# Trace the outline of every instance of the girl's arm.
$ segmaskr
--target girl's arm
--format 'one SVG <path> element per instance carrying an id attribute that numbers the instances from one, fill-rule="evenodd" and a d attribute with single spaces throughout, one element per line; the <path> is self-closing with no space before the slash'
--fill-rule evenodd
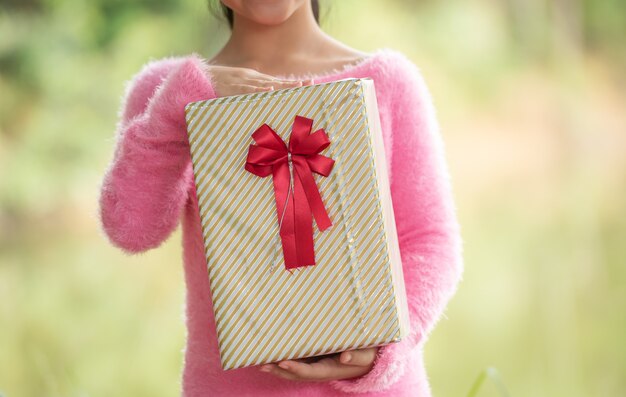
<path id="1" fill-rule="evenodd" d="M 392 116 L 392 139 L 391 191 L 409 307 L 410 333 L 404 340 L 380 348 L 371 371 L 359 378 L 331 381 L 334 387 L 347 392 L 377 391 L 387 389 L 403 375 L 409 355 L 414 349 L 421 348 L 453 295 L 462 277 L 461 241 L 441 137 L 431 97 L 418 68 L 399 51 L 387 65 L 394 86 L 390 109 L 395 110 Z"/>
<path id="2" fill-rule="evenodd" d="M 206 67 L 201 58 L 195 54 L 187 58 L 169 58 L 147 64 L 131 81 L 126 90 L 119 113 L 120 118 L 116 130 L 116 145 L 114 155 L 102 181 L 99 203 L 102 226 L 111 243 L 130 254 L 137 253 L 159 246 L 176 228 L 192 182 L 193 176 L 184 113 L 184 107 L 188 102 L 216 97 L 208 76 L 204 74 Z"/>

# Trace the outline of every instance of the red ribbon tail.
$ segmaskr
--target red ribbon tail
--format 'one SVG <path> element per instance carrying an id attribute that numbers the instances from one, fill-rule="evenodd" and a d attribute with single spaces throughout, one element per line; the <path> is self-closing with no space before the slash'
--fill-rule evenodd
<path id="1" fill-rule="evenodd" d="M 275 197 L 278 222 L 280 226 L 279 233 L 281 240 L 284 260 L 286 268 L 296 267 L 298 262 L 297 245 L 294 218 L 294 194 L 289 191 L 290 177 L 287 163 L 282 163 L 274 167 L 273 172 L 274 193 Z M 286 198 L 289 193 L 289 199 Z"/>
<path id="2" fill-rule="evenodd" d="M 302 185 L 306 193 L 306 199 L 310 207 L 312 214 L 315 218 L 316 223 L 320 231 L 323 231 L 329 228 L 332 224 L 324 205 L 318 188 L 310 168 L 306 160 L 296 157 L 295 156 L 294 161 L 296 165 L 295 169 L 299 180 L 302 182 Z"/>
<path id="3" fill-rule="evenodd" d="M 306 198 L 306 194 L 298 178 L 294 176 L 294 226 L 297 256 L 297 263 L 293 265 L 286 264 L 288 269 L 290 268 L 315 265 L 315 259 L 313 235 L 313 229 L 311 211 Z"/>

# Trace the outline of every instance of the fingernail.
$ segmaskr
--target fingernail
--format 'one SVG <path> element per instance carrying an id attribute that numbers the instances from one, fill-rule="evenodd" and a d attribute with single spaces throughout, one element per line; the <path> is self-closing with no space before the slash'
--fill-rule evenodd
<path id="1" fill-rule="evenodd" d="M 352 357 L 350 353 L 348 353 L 344 355 L 344 363 L 346 363 L 350 362 L 350 361 Z"/>
<path id="2" fill-rule="evenodd" d="M 282 362 L 278 364 L 278 366 L 284 369 L 289 369 L 289 365 L 286 363 Z"/>
<path id="3" fill-rule="evenodd" d="M 263 366 L 259 369 L 263 372 L 270 372 L 270 370 L 271 370 L 269 366 Z"/>

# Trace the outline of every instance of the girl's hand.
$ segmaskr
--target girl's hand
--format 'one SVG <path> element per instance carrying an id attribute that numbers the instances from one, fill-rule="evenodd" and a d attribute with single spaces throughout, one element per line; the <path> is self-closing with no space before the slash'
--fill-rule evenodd
<path id="1" fill-rule="evenodd" d="M 273 76 L 267 75 L 250 68 L 235 67 L 216 65 L 209 65 L 209 71 L 213 78 L 213 83 L 215 91 L 218 96 L 225 96 L 268 91 L 278 89 L 290 88 L 313 84 L 313 80 L 292 80 L 280 79 Z"/>
<path id="2" fill-rule="evenodd" d="M 260 370 L 289 380 L 312 381 L 326 381 L 342 379 L 347 379 L 362 376 L 369 372 L 372 368 L 378 351 L 378 347 L 367 348 L 347 351 L 323 356 L 292 360 L 286 360 L 278 363 L 264 364 L 260 366 Z"/>

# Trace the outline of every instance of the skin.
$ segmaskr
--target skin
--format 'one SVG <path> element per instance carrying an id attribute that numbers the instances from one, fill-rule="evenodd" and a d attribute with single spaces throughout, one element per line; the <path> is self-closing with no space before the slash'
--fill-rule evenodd
<path id="1" fill-rule="evenodd" d="M 295 79 L 279 79 L 274 76 L 301 76 L 308 73 L 321 74 L 358 61 L 369 55 L 349 47 L 325 33 L 315 21 L 310 0 L 222 0 L 222 3 L 233 10 L 234 22 L 231 35 L 222 49 L 209 60 L 211 74 L 214 76 L 216 93 L 223 96 L 285 88 L 313 84 L 313 80 Z"/>
<path id="2" fill-rule="evenodd" d="M 222 0 L 222 3 L 233 10 L 234 22 L 231 36 L 224 46 L 209 62 L 209 71 L 213 77 L 215 90 L 218 96 L 224 96 L 294 87 L 313 84 L 314 80 L 290 79 L 278 79 L 275 75 L 292 76 L 301 76 L 307 73 L 320 74 L 357 62 L 369 54 L 352 49 L 328 35 L 317 25 L 309 0 Z M 370 372 L 379 348 L 371 347 L 316 357 L 283 361 L 259 366 L 259 370 L 278 377 L 296 381 L 325 381 L 358 377 Z"/>

